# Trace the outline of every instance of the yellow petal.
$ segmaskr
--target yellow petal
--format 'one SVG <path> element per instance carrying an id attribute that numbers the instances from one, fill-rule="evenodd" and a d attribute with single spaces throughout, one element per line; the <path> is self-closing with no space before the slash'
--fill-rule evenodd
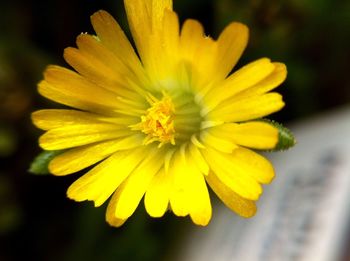
<path id="1" fill-rule="evenodd" d="M 166 58 L 164 59 L 170 62 L 177 61 L 179 56 L 178 52 L 179 44 L 179 20 L 177 14 L 174 12 L 169 10 L 165 10 L 164 15 L 162 33 L 163 42 L 162 40 L 163 50 L 164 54 Z"/>
<path id="2" fill-rule="evenodd" d="M 235 143 L 228 139 L 222 138 L 218 132 L 214 131 L 211 130 L 213 129 L 206 129 L 201 132 L 200 137 L 202 142 L 207 146 L 214 148 L 219 151 L 227 153 L 231 153 L 233 150 L 237 148 L 237 146 Z"/>
<path id="3" fill-rule="evenodd" d="M 84 146 L 72 149 L 61 154 L 55 157 L 49 164 L 49 169 L 52 174 L 59 176 L 66 175 L 79 171 L 100 161 L 104 159 L 112 154 L 117 151 L 124 150 L 132 149 L 142 145 L 143 138 L 142 135 L 133 135 L 128 137 L 115 140 L 111 140 L 94 144 Z"/>
<path id="4" fill-rule="evenodd" d="M 139 77 L 144 78 L 144 71 L 142 67 L 141 63 L 128 39 L 122 30 L 119 25 L 111 15 L 105 11 L 102 10 L 95 13 L 91 16 L 91 21 L 95 31 L 102 44 L 107 48 L 126 65 Z"/>
<path id="5" fill-rule="evenodd" d="M 115 212 L 116 204 L 118 197 L 118 191 L 116 191 L 113 195 L 108 205 L 106 212 L 106 220 L 111 226 L 118 227 L 122 226 L 126 221 L 128 219 L 121 219 L 116 217 Z"/>
<path id="6" fill-rule="evenodd" d="M 108 49 L 94 36 L 86 34 L 82 34 L 77 37 L 77 45 L 79 49 L 69 48 L 66 49 L 64 55 L 65 59 L 79 72 L 88 79 L 102 87 L 117 93 L 117 94 L 132 100 L 136 100 L 141 101 L 146 92 L 142 87 L 146 87 L 150 84 L 147 77 L 143 71 L 136 74 L 132 67 L 131 68 L 123 63 L 113 52 Z M 142 96 L 136 96 L 137 92 Z M 132 85 L 129 83 L 135 83 Z"/>
<path id="7" fill-rule="evenodd" d="M 223 202 L 226 206 L 239 215 L 243 217 L 248 218 L 254 216 L 257 210 L 254 201 L 248 200 L 241 197 L 231 189 L 223 183 L 220 180 L 215 174 L 211 172 L 206 178 L 207 182 L 215 193 Z"/>
<path id="8" fill-rule="evenodd" d="M 131 80 L 138 83 L 137 78 L 115 57 L 113 53 L 109 51 L 100 43 L 90 35 L 83 34 L 78 37 L 77 42 L 79 45 L 80 49 L 69 47 L 64 50 L 64 59 L 77 71 L 87 79 L 93 83 L 103 88 L 113 92 L 125 98 L 132 100 L 140 100 L 141 98 L 134 90 L 130 90 L 127 80 Z"/>
<path id="9" fill-rule="evenodd" d="M 78 125 L 79 124 L 72 125 L 68 125 L 63 127 L 52 129 L 43 134 L 39 139 L 39 143 L 42 148 L 46 150 L 59 150 L 64 149 L 90 144 L 96 142 L 123 137 L 130 135 L 130 130 L 122 126 L 115 125 L 115 124 L 102 123 L 100 124 Z"/>
<path id="10" fill-rule="evenodd" d="M 147 55 L 147 52 L 149 48 L 149 40 L 148 36 L 151 35 L 151 26 L 152 22 L 149 13 L 150 13 L 149 8 L 149 3 L 153 2 L 148 0 L 148 5 L 145 0 L 124 0 L 124 4 L 128 20 L 129 27 L 138 52 L 140 56 L 143 63 L 147 63 L 146 59 Z"/>
<path id="11" fill-rule="evenodd" d="M 286 79 L 287 75 L 287 70 L 286 66 L 282 63 L 273 63 L 275 67 L 274 71 L 270 74 L 264 79 L 253 86 L 236 94 L 235 97 L 237 99 L 259 95 L 267 92 L 275 88 L 281 84 Z"/>
<path id="12" fill-rule="evenodd" d="M 144 155 L 145 151 L 142 149 L 138 150 L 117 152 L 74 182 L 68 189 L 67 194 L 68 197 L 76 201 L 81 201 L 90 200 L 94 201 L 96 207 L 103 204 L 108 198 L 129 175 L 145 157 Z"/>
<path id="13" fill-rule="evenodd" d="M 220 107 L 222 101 L 227 100 L 228 104 L 231 104 L 230 98 L 241 91 L 253 86 L 264 79 L 266 77 L 275 69 L 275 65 L 267 58 L 262 58 L 247 65 L 243 67 L 234 73 L 226 79 L 222 84 L 208 92 L 205 98 L 205 105 L 208 110 L 214 109 L 216 106 Z"/>
<path id="14" fill-rule="evenodd" d="M 116 118 L 112 117 L 107 117 L 100 115 L 76 110 L 56 109 L 43 109 L 35 112 L 31 115 L 33 123 L 40 129 L 46 130 L 63 127 L 67 125 L 72 125 L 76 124 L 79 125 L 83 125 L 96 124 L 106 122 L 126 125 L 128 126 L 137 123 L 138 119 L 131 117 Z"/>
<path id="15" fill-rule="evenodd" d="M 171 163 L 173 156 L 176 151 L 176 149 L 174 148 L 172 149 L 170 149 L 165 153 L 164 158 L 164 169 L 166 174 L 170 173 L 169 172 L 170 163 Z"/>
<path id="16" fill-rule="evenodd" d="M 102 118 L 102 116 L 95 114 L 74 110 L 52 109 L 47 109 L 43 110 L 35 111 L 31 116 L 33 122 L 39 129 L 47 130 L 56 128 L 63 127 L 67 125 L 78 124 L 92 124 L 101 123 L 98 118 Z"/>
<path id="17" fill-rule="evenodd" d="M 178 82 L 174 73 L 175 70 L 179 61 L 179 23 L 178 18 L 175 12 L 169 10 L 165 10 L 163 20 L 161 32 L 158 34 L 152 34 L 149 38 L 149 40 L 152 44 L 152 48 L 149 48 L 147 56 L 147 63 L 145 63 L 145 66 L 154 86 L 160 92 L 166 88 L 170 90 L 178 87 Z"/>
<path id="18" fill-rule="evenodd" d="M 227 157 L 232 165 L 236 166 L 236 169 L 240 169 L 241 172 L 252 177 L 256 180 L 261 183 L 266 184 L 270 183 L 273 179 L 275 174 L 274 173 L 273 165 L 265 158 L 251 150 L 244 148 L 239 148 L 234 150 L 232 154 Z"/>
<path id="19" fill-rule="evenodd" d="M 243 52 L 246 47 L 248 40 L 249 32 L 248 28 L 244 24 L 233 22 L 226 27 L 220 35 L 218 39 L 218 53 L 216 57 L 216 62 L 218 77 L 222 79 L 226 77 L 236 64 L 241 56 Z"/>
<path id="20" fill-rule="evenodd" d="M 201 143 L 196 136 L 196 134 L 193 134 L 191 137 L 191 143 L 197 147 L 198 148 L 205 149 L 205 148 L 204 144 Z"/>
<path id="21" fill-rule="evenodd" d="M 241 99 L 233 102 L 225 106 L 219 106 L 208 114 L 207 118 L 214 121 L 235 122 L 246 121 L 256 119 L 262 117 L 278 111 L 284 106 L 281 95 L 277 93 L 268 93 L 262 95 L 253 97 L 249 97 L 245 99 Z"/>
<path id="22" fill-rule="evenodd" d="M 212 38 L 208 36 L 204 36 L 199 43 L 199 48 L 197 48 L 192 65 L 194 68 L 191 76 L 192 78 L 192 88 L 196 90 L 196 95 L 199 96 L 199 95 L 203 96 L 213 87 L 209 86 L 212 84 L 216 84 L 218 74 L 217 73 L 217 66 L 216 68 L 215 63 L 217 56 L 217 50 L 218 44 Z"/>
<path id="23" fill-rule="evenodd" d="M 237 124 L 231 123 L 225 124 L 215 127 L 211 129 L 216 135 L 240 145 L 247 147 L 258 149 L 274 149 L 278 141 L 278 130 L 274 127 L 269 124 L 262 122 L 249 122 L 245 123 Z"/>
<path id="24" fill-rule="evenodd" d="M 131 32 L 139 53 L 143 62 L 147 64 L 147 53 L 150 47 L 149 44 L 149 40 L 148 36 L 152 34 L 158 34 L 163 18 L 165 9 L 172 10 L 172 1 L 170 0 L 159 1 L 153 0 L 124 0 L 124 3 Z"/>
<path id="25" fill-rule="evenodd" d="M 207 175 L 208 175 L 209 171 L 209 167 L 207 163 L 203 157 L 199 149 L 193 144 L 192 143 L 189 147 L 189 150 L 191 159 L 197 167 L 201 172 L 202 174 Z"/>
<path id="26" fill-rule="evenodd" d="M 262 189 L 259 183 L 245 171 L 244 166 L 237 166 L 231 163 L 229 158 L 226 153 L 221 153 L 208 148 L 202 151 L 205 158 L 209 165 L 211 169 L 216 175 L 222 183 L 223 183 L 242 197 L 251 200 L 257 200 L 262 192 Z"/>
<path id="27" fill-rule="evenodd" d="M 150 216 L 155 217 L 162 217 L 168 208 L 169 198 L 169 193 L 171 182 L 170 175 L 166 174 L 164 169 L 158 172 L 153 178 L 151 183 L 147 189 L 145 196 L 144 202 L 146 210 Z"/>
<path id="28" fill-rule="evenodd" d="M 203 26 L 197 21 L 192 19 L 187 19 L 182 28 L 180 38 L 180 45 L 181 59 L 183 59 L 182 64 L 187 68 L 186 73 L 188 78 L 191 80 L 183 84 L 185 85 L 187 83 L 193 88 L 199 91 L 204 86 L 209 82 L 213 81 L 217 74 L 217 68 L 215 67 L 215 63 L 217 47 L 216 43 L 211 38 L 206 36 L 204 32 Z"/>
<path id="29" fill-rule="evenodd" d="M 153 178 L 163 165 L 164 163 L 163 156 L 164 150 L 156 147 L 152 149 L 141 163 L 125 181 L 122 187 L 118 188 L 118 195 L 115 207 L 115 216 L 120 219 L 126 219 L 132 215 L 136 209 L 139 203 L 146 191 Z"/>
<path id="30" fill-rule="evenodd" d="M 206 184 L 203 176 L 192 159 L 189 149 L 183 145 L 174 155 L 173 160 L 173 164 L 169 172 L 172 177 L 172 187 L 170 195 L 170 202 L 172 211 L 179 216 L 185 216 L 189 214 L 194 223 L 203 226 L 207 225 L 211 217 L 211 207 L 210 200 Z"/>
<path id="31" fill-rule="evenodd" d="M 187 178 L 187 170 L 184 159 L 181 155 L 180 150 L 177 150 L 174 154 L 172 158 L 169 170 L 169 174 L 172 180 L 172 187 L 170 193 L 170 205 L 172 210 L 175 215 L 180 216 L 184 216 L 188 215 L 190 210 L 189 207 L 188 197 L 186 192 Z"/>
<path id="32" fill-rule="evenodd" d="M 101 88 L 88 81 L 73 71 L 57 66 L 49 66 L 44 73 L 45 80 L 39 84 L 39 91 L 41 95 L 59 103 L 76 108 L 93 112 L 100 112 L 107 113 L 105 112 L 113 113 L 113 109 L 118 109 L 118 96 L 114 93 Z M 94 99 L 91 99 L 92 92 L 94 95 Z"/>
<path id="33" fill-rule="evenodd" d="M 88 111 L 101 114 L 110 115 L 111 115 L 111 109 L 102 104 L 97 104 L 90 100 L 85 99 L 85 97 L 75 97 L 78 95 L 70 96 L 69 94 L 63 93 L 57 90 L 57 87 L 43 80 L 38 85 L 38 92 L 43 96 L 49 99 L 54 101 L 71 107 Z M 112 114 L 114 114 L 113 112 L 112 110 Z"/>
<path id="34" fill-rule="evenodd" d="M 164 15 L 164 14 L 167 10 L 171 11 L 173 9 L 173 5 L 172 0 L 165 0 L 161 1 L 155 0 L 148 1 L 150 0 L 143 0 L 143 2 L 148 3 L 145 5 L 149 5 L 151 9 L 148 9 L 152 12 L 150 12 L 152 23 L 152 30 L 153 34 L 156 30 L 160 30 L 161 28 L 161 23 L 163 19 Z M 125 0 L 128 1 L 130 0 Z"/>
<path id="35" fill-rule="evenodd" d="M 208 191 L 207 186 L 205 182 L 204 176 L 200 173 L 198 169 L 190 167 L 189 163 L 187 162 L 188 170 L 186 173 L 187 177 L 187 185 L 186 190 L 189 203 L 189 213 L 192 220 L 195 224 L 205 226 L 208 224 L 211 218 L 212 210 Z M 190 161 L 192 159 L 188 157 L 187 161 Z"/>
<path id="36" fill-rule="evenodd" d="M 112 79 L 117 76 L 116 80 L 122 79 L 123 76 L 127 76 L 132 77 L 133 75 L 132 69 L 128 67 L 118 58 L 120 57 L 115 56 L 113 52 L 108 49 L 103 45 L 99 39 L 91 35 L 85 34 L 80 34 L 77 38 L 76 42 L 79 50 L 88 57 L 93 59 L 99 63 L 96 67 L 102 65 L 112 71 L 110 76 Z M 135 78 L 136 82 L 139 79 Z"/>
<path id="37" fill-rule="evenodd" d="M 187 19 L 184 23 L 181 30 L 180 40 L 180 44 L 181 52 L 183 59 L 188 60 L 186 61 L 192 62 L 194 61 L 196 52 L 199 47 L 200 49 L 200 45 L 201 41 L 204 37 L 205 36 L 203 27 L 198 21 L 191 19 Z"/>

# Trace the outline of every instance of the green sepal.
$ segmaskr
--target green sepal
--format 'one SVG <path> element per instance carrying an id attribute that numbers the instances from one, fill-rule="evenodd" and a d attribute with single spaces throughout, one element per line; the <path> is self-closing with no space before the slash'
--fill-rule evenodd
<path id="1" fill-rule="evenodd" d="M 296 144 L 296 140 L 292 132 L 287 128 L 282 125 L 282 124 L 272 120 L 263 118 L 265 119 L 261 119 L 261 121 L 265 122 L 273 126 L 278 129 L 278 142 L 274 149 L 268 150 L 269 151 L 275 152 L 278 151 L 283 151 L 288 149 L 292 147 Z"/>
<path id="2" fill-rule="evenodd" d="M 38 156 L 37 155 L 31 164 L 29 170 L 30 173 L 38 175 L 45 175 L 50 174 L 48 167 L 49 164 L 52 159 L 56 156 L 62 153 L 65 150 L 59 150 L 47 151 L 43 150 Z"/>

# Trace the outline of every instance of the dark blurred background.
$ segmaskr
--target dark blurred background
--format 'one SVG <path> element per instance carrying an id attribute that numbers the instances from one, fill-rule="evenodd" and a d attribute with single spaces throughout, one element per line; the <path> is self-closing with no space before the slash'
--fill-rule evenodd
<path id="1" fill-rule="evenodd" d="M 109 11 L 128 33 L 122 0 L 62 0 L 58 1 L 6 0 L 0 2 L 0 159 L 0 260 L 163 260 L 176 250 L 176 245 L 189 228 L 194 227 L 188 219 L 175 218 L 171 213 L 160 219 L 151 219 L 147 215 L 141 202 L 136 214 L 120 229 L 108 227 L 104 219 L 105 207 L 94 208 L 91 203 L 75 203 L 65 198 L 65 190 L 78 176 L 58 177 L 33 175 L 27 171 L 31 161 L 40 151 L 36 141 L 41 132 L 31 124 L 30 113 L 36 109 L 54 107 L 52 103 L 37 94 L 36 85 L 41 78 L 44 68 L 49 64 L 66 65 L 62 57 L 64 47 L 75 45 L 75 37 L 82 32 L 93 33 L 88 17 L 100 8 Z M 271 117 L 282 122 L 296 121 L 350 103 L 350 79 L 349 75 L 350 51 L 350 1 L 342 0 L 203 0 L 174 0 L 174 6 L 182 21 L 186 18 L 196 18 L 204 24 L 207 34 L 216 37 L 230 21 L 240 21 L 250 26 L 250 43 L 238 67 L 263 56 L 286 63 L 289 73 L 287 81 L 277 90 L 283 94 L 287 105 L 282 112 L 276 114 Z"/>

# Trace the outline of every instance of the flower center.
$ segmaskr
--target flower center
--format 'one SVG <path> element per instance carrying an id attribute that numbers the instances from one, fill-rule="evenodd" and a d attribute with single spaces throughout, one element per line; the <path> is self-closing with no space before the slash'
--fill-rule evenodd
<path id="1" fill-rule="evenodd" d="M 175 138 L 174 117 L 175 109 L 172 100 L 169 95 L 163 92 L 163 98 L 160 100 L 150 94 L 148 94 L 147 100 L 151 106 L 141 118 L 141 122 L 134 125 L 130 126 L 132 130 L 139 130 L 147 135 L 144 140 L 144 144 L 146 145 L 156 141 L 158 141 L 160 147 L 167 143 L 172 143 L 170 144 L 175 145 Z"/>
<path id="2" fill-rule="evenodd" d="M 146 99 L 150 106 L 146 111 L 145 114 L 140 116 L 141 120 L 139 123 L 129 126 L 131 130 L 140 131 L 146 135 L 142 144 L 147 145 L 154 142 L 159 142 L 159 148 L 166 144 L 176 145 L 180 145 L 191 140 L 192 135 L 197 134 L 200 130 L 203 119 L 200 115 L 200 107 L 194 100 L 193 94 L 185 92 L 172 93 L 170 97 L 167 92 L 161 92 L 163 93 L 156 97 L 151 94 L 147 94 Z M 160 96 L 162 98 L 156 98 Z"/>

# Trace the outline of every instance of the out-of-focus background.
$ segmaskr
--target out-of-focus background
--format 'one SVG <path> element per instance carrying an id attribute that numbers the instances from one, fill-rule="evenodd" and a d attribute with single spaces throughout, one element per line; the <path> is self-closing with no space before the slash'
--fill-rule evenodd
<path id="1" fill-rule="evenodd" d="M 65 177 L 41 176 L 31 174 L 27 171 L 31 161 L 40 151 L 36 141 L 41 132 L 31 124 L 30 113 L 36 109 L 52 107 L 53 103 L 39 96 L 35 86 L 41 79 L 44 68 L 49 64 L 66 65 L 62 57 L 64 47 L 75 46 L 75 37 L 82 32 L 93 33 L 88 17 L 100 8 L 109 11 L 128 32 L 122 0 L 54 0 L 50 1 L 36 0 L 6 0 L 0 2 L 0 175 L 0 260 L 162 260 L 169 260 L 194 227 L 188 218 L 182 219 L 169 214 L 161 219 L 148 218 L 141 203 L 136 213 L 123 227 L 118 229 L 109 227 L 104 220 L 105 207 L 94 208 L 91 203 L 75 203 L 65 197 L 66 189 L 78 175 Z M 215 37 L 230 21 L 240 21 L 250 26 L 250 40 L 249 45 L 237 67 L 261 57 L 266 57 L 286 63 L 289 72 L 288 79 L 278 90 L 283 95 L 287 106 L 271 118 L 285 123 L 302 121 L 306 124 L 314 116 L 328 115 L 327 111 L 350 104 L 350 1 L 342 0 L 195 0 L 174 0 L 174 6 L 182 21 L 186 18 L 196 18 L 204 24 L 207 34 Z M 348 113 L 340 121 L 350 121 Z M 213 221 L 217 214 L 214 209 Z"/>

